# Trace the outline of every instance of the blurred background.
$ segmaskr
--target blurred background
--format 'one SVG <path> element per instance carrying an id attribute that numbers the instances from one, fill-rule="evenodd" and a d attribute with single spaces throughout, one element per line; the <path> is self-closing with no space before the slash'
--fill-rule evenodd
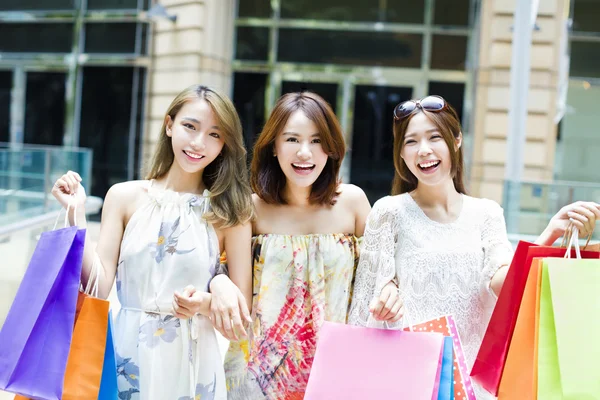
<path id="1" fill-rule="evenodd" d="M 251 148 L 277 98 L 288 91 L 313 90 L 328 100 L 341 122 L 349 148 L 342 170 L 342 178 L 363 188 L 372 203 L 389 193 L 392 177 L 392 108 L 399 102 L 432 94 L 442 95 L 456 108 L 462 120 L 469 194 L 493 199 L 504 206 L 511 241 L 539 234 L 549 219 L 561 206 L 576 200 L 600 201 L 600 28 L 600 0 L 522 0 L 528 6 L 524 19 L 516 19 L 517 0 L 24 0 L 0 0 L 0 310 L 2 323 L 41 231 L 51 228 L 57 216 L 57 205 L 48 194 L 55 179 L 69 169 L 80 171 L 90 196 L 88 211 L 96 222 L 107 188 L 120 181 L 143 178 L 143 169 L 154 149 L 166 108 L 177 93 L 190 84 L 203 83 L 230 94 L 243 121 L 246 145 Z M 97 236 L 98 224 L 90 224 L 91 238 Z"/>

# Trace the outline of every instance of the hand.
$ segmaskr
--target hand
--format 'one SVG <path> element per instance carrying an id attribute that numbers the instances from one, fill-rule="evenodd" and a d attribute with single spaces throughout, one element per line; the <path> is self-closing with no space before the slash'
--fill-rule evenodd
<path id="1" fill-rule="evenodd" d="M 379 321 L 398 322 L 404 313 L 404 309 L 403 302 L 400 297 L 398 288 L 393 282 L 389 282 L 383 289 L 379 297 L 373 299 L 370 305 L 370 310 L 374 318 Z"/>
<path id="2" fill-rule="evenodd" d="M 236 285 L 225 275 L 218 275 L 212 279 L 210 286 L 212 297 L 210 309 L 213 325 L 226 339 L 235 341 L 239 340 L 237 332 L 241 333 L 244 337 L 248 336 L 244 327 L 244 322 L 251 323 L 252 322 L 246 302 L 245 297 Z"/>
<path id="3" fill-rule="evenodd" d="M 578 228 L 580 238 L 584 238 L 591 234 L 594 230 L 597 219 L 600 219 L 600 204 L 593 202 L 586 202 L 578 201 L 562 208 L 550 221 L 548 227 L 556 238 L 564 235 L 571 222 Z"/>
<path id="4" fill-rule="evenodd" d="M 86 193 L 84 187 L 79 183 L 83 180 L 77 172 L 69 171 L 59 178 L 55 183 L 52 189 L 51 193 L 60 203 L 66 209 L 71 201 L 71 207 L 76 208 L 82 208 L 86 199 Z M 73 200 L 72 194 L 74 198 Z"/>
<path id="5" fill-rule="evenodd" d="M 207 293 L 198 291 L 191 285 L 185 288 L 181 294 L 176 291 L 174 294 L 173 307 L 173 313 L 177 318 L 184 319 L 188 319 L 193 317 L 198 314 L 207 301 L 209 301 L 210 295 Z"/>

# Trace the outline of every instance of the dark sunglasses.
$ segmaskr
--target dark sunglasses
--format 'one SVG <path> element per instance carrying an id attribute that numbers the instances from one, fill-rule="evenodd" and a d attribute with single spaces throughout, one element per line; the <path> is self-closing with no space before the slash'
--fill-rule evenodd
<path id="1" fill-rule="evenodd" d="M 400 103 L 395 107 L 393 112 L 395 120 L 400 120 L 406 117 L 412 113 L 418 108 L 425 110 L 434 112 L 438 112 L 443 110 L 447 107 L 447 103 L 442 97 L 435 95 L 431 95 L 419 100 L 411 100 Z"/>

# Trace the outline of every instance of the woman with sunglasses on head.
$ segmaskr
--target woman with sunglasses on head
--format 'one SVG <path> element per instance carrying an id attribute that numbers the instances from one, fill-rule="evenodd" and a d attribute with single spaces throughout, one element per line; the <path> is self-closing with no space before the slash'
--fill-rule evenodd
<path id="1" fill-rule="evenodd" d="M 391 195 L 376 202 L 368 218 L 360 260 L 357 271 L 349 323 L 364 326 L 382 326 L 383 320 L 389 324 L 396 322 L 404 315 L 409 322 L 418 323 L 449 314 L 454 316 L 469 367 L 473 364 L 512 258 L 512 247 L 508 239 L 502 208 L 494 201 L 467 196 L 463 179 L 462 131 L 456 111 L 440 96 L 429 96 L 419 101 L 409 101 L 399 104 L 394 111 L 394 156 L 395 176 Z M 563 208 L 554 216 L 536 243 L 549 246 L 564 233 L 570 222 L 576 225 L 583 236 L 589 233 L 600 216 L 600 204 L 579 202 Z M 495 398 L 475 384 L 477 399 L 490 399 Z M 389 290 L 390 281 L 396 283 L 399 289 L 394 292 Z M 401 308 L 393 308 L 392 304 L 398 304 L 398 296 L 403 304 Z"/>

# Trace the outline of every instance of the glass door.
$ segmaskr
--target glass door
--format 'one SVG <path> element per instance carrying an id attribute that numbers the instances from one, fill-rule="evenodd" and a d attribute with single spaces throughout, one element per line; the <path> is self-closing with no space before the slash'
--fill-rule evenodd
<path id="1" fill-rule="evenodd" d="M 352 117 L 352 140 L 350 152 L 350 182 L 360 187 L 364 190 L 372 204 L 380 198 L 389 195 L 394 174 L 393 157 L 393 109 L 400 102 L 411 99 L 414 93 L 413 87 L 365 85 L 360 84 L 354 87 L 354 111 Z"/>

